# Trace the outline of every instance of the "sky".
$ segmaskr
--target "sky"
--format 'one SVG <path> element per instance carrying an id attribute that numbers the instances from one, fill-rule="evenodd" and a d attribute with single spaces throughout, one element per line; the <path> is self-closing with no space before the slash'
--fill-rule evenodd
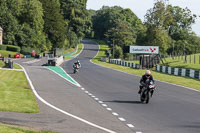
<path id="1" fill-rule="evenodd" d="M 144 21 L 144 17 L 148 10 L 154 6 L 155 0 L 88 0 L 87 5 L 87 9 L 100 10 L 103 5 L 108 6 L 119 6 L 123 8 L 130 8 L 137 16 L 139 18 L 143 21 Z M 169 0 L 169 4 L 171 4 L 174 6 L 178 6 L 182 8 L 186 8 L 186 7 L 191 10 L 192 13 L 197 15 L 198 16 L 200 16 L 200 10 L 199 6 L 200 4 L 200 0 Z M 192 29 L 199 37 L 200 35 L 200 17 L 199 17 L 196 19 L 196 23 L 192 25 Z"/>

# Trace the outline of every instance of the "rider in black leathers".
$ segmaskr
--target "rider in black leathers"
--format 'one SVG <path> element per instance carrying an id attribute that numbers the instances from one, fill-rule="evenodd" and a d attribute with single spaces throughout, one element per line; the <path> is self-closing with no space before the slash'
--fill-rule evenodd
<path id="1" fill-rule="evenodd" d="M 153 76 L 151 74 L 150 70 L 147 70 L 143 76 L 142 77 L 140 81 L 140 85 L 139 88 L 140 88 L 138 92 L 138 94 L 140 94 L 144 85 L 145 85 L 146 80 L 148 79 L 154 82 Z"/>
<path id="2" fill-rule="evenodd" d="M 77 68 L 78 70 L 81 66 L 79 59 L 78 61 L 74 63 L 73 68 L 75 69 L 78 64 L 78 68 Z"/>

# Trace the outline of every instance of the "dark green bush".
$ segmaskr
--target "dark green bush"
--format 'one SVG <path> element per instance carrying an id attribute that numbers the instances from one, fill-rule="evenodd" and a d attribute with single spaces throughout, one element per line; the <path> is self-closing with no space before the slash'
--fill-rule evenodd
<path id="1" fill-rule="evenodd" d="M 5 49 L 9 51 L 20 52 L 21 48 L 19 46 L 7 45 L 7 49 Z"/>
<path id="2" fill-rule="evenodd" d="M 0 45 L 0 50 L 6 50 L 7 49 L 7 45 Z"/>
<path id="3" fill-rule="evenodd" d="M 22 47 L 21 53 L 25 55 L 31 55 L 33 50 L 35 50 L 35 53 L 38 54 L 40 53 L 40 50 L 36 48 L 26 47 Z"/>

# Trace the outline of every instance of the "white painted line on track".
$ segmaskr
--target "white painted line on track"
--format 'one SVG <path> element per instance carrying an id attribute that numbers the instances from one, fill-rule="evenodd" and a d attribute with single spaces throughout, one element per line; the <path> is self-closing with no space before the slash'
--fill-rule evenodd
<path id="1" fill-rule="evenodd" d="M 112 114 L 116 116 L 120 115 L 114 112 Z"/>
<path id="2" fill-rule="evenodd" d="M 120 117 L 121 118 L 117 118 L 121 121 L 127 121 L 125 119 Z"/>
<path id="3" fill-rule="evenodd" d="M 88 94 L 90 92 L 86 91 L 84 92 Z"/>
<path id="4" fill-rule="evenodd" d="M 29 64 L 30 64 L 41 61 L 41 59 L 36 59 L 32 60 L 24 62 L 22 63 Z"/>
<path id="5" fill-rule="evenodd" d="M 94 94 L 93 96 L 90 97 L 95 98 Z"/>
<path id="6" fill-rule="evenodd" d="M 75 84 L 72 82 L 71 83 L 75 85 L 79 87 L 81 87 L 81 85 L 77 82 L 68 74 L 66 72 L 63 68 L 59 66 L 60 68 L 61 69 L 62 69 L 64 73 L 74 81 L 77 83 Z M 68 80 L 64 77 L 62 78 L 66 79 L 68 81 L 70 80 Z M 59 73 L 58 75 L 60 75 L 62 77 Z"/>
<path id="7" fill-rule="evenodd" d="M 83 88 L 81 88 L 81 90 L 86 90 Z"/>
<path id="8" fill-rule="evenodd" d="M 87 124 L 96 128 L 100 129 L 109 133 L 116 133 L 116 132 L 100 126 L 90 122 L 86 120 L 71 114 L 58 108 L 51 104 L 46 101 L 41 97 L 39 95 L 35 89 L 32 83 L 32 82 L 29 77 L 24 67 L 19 64 L 17 65 L 21 66 L 24 71 L 25 74 L 31 88 L 36 97 L 42 102 L 52 108 L 62 113 L 71 117 Z"/>
<path id="9" fill-rule="evenodd" d="M 97 101 L 101 104 L 103 104 L 103 102 L 101 101 Z"/>
<path id="10" fill-rule="evenodd" d="M 137 131 L 135 132 L 137 133 L 141 133 L 143 132 Z"/>
<path id="11" fill-rule="evenodd" d="M 100 99 L 98 98 L 93 98 L 97 101 Z"/>
<path id="12" fill-rule="evenodd" d="M 73 82 L 69 81 L 69 80 L 58 73 L 51 69 L 47 67 L 42 67 L 45 68 L 53 72 L 67 81 L 72 84 L 76 86 L 80 87 L 82 86 L 78 83 L 70 76 L 64 71 L 62 67 L 59 68 L 62 69 L 65 74 L 73 80 L 75 81 Z M 74 82 L 75 82 L 75 83 L 74 84 Z"/>
<path id="13" fill-rule="evenodd" d="M 107 107 L 107 105 L 106 104 L 102 104 L 102 106 Z"/>
<path id="14" fill-rule="evenodd" d="M 131 124 L 127 124 L 128 127 L 133 128 L 135 127 Z"/>
<path id="15" fill-rule="evenodd" d="M 109 108 L 105 108 L 109 111 L 113 110 L 110 108 Z"/>

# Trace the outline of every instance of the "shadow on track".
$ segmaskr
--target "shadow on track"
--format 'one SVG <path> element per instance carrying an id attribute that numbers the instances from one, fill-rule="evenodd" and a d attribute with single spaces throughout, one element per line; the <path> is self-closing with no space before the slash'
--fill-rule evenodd
<path id="1" fill-rule="evenodd" d="M 102 101 L 105 102 L 120 103 L 124 103 L 137 104 L 144 104 L 142 102 L 138 101 L 124 101 L 114 100 L 112 101 Z"/>

